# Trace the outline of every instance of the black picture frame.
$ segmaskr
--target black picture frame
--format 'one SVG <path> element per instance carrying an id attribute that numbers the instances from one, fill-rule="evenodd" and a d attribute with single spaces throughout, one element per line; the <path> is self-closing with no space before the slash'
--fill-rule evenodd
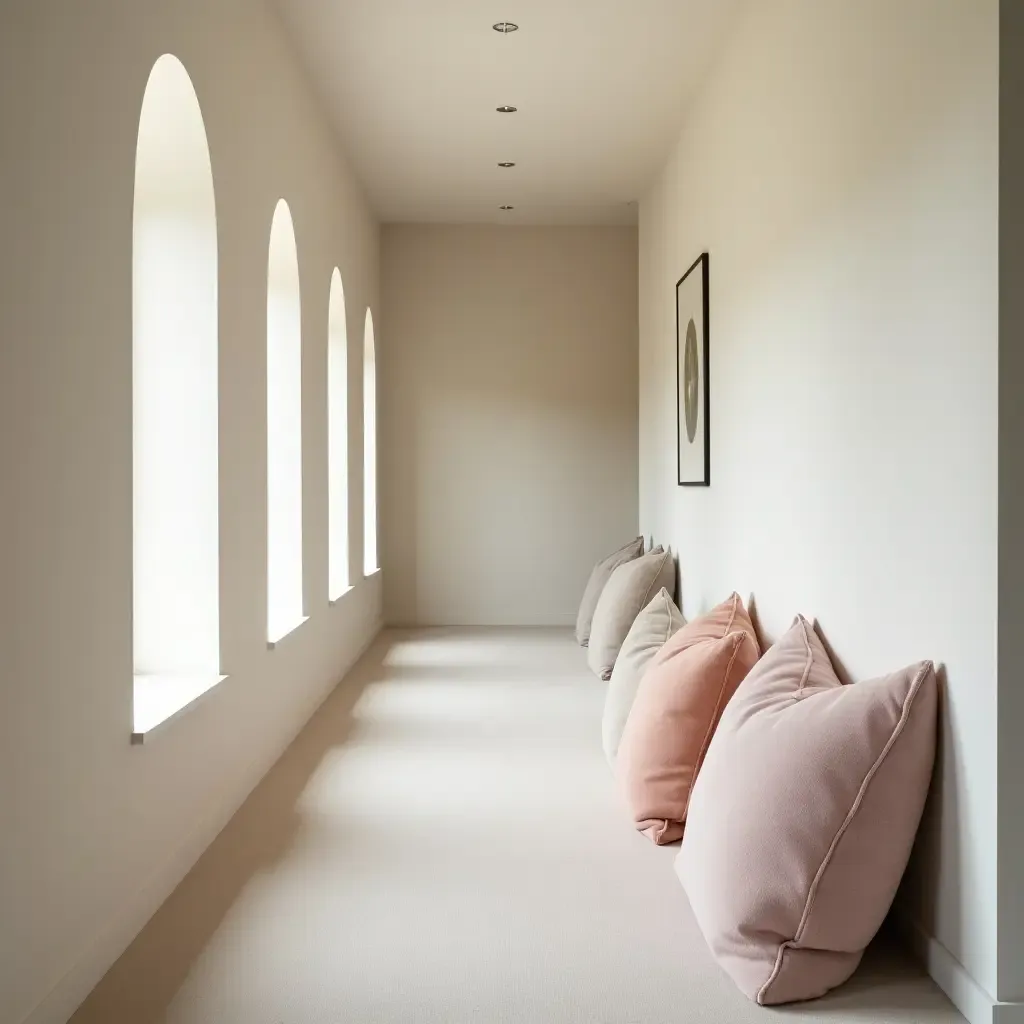
<path id="1" fill-rule="evenodd" d="M 676 309 L 677 486 L 710 486 L 711 480 L 709 280 L 709 252 L 703 252 L 677 281 L 675 289 Z M 695 359 L 698 367 L 698 376 L 693 389 L 684 384 L 684 375 L 692 375 Z M 683 313 L 691 313 L 686 318 L 687 341 L 683 337 Z M 697 341 L 689 336 L 691 324 Z M 698 314 L 702 325 L 697 329 L 696 322 Z M 684 421 L 687 428 L 684 440 Z M 699 286 L 699 295 L 694 294 Z"/>

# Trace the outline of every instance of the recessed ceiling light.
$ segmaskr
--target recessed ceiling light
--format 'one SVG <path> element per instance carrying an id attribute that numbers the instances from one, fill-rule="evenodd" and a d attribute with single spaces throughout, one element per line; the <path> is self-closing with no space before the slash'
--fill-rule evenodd
<path id="1" fill-rule="evenodd" d="M 518 30 L 519 26 L 517 24 L 506 21 L 501 21 L 492 26 L 495 31 L 503 34 L 507 34 Z"/>
<path id="2" fill-rule="evenodd" d="M 515 162 L 507 161 L 498 162 L 498 168 L 511 168 L 516 166 Z"/>
<path id="3" fill-rule="evenodd" d="M 510 211 L 514 210 L 514 206 L 510 205 L 503 205 L 498 208 L 502 211 Z"/>
<path id="4" fill-rule="evenodd" d="M 504 105 L 496 108 L 497 112 L 502 113 L 513 113 L 517 111 L 517 107 L 508 105 Z"/>

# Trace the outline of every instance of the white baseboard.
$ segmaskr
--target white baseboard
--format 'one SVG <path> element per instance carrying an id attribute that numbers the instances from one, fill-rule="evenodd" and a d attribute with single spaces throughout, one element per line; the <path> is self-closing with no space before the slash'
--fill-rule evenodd
<path id="1" fill-rule="evenodd" d="M 916 922 L 901 914 L 895 914 L 895 924 L 915 957 L 923 964 L 927 972 L 970 1024 L 1024 1024 L 1024 1003 L 999 1003 L 971 976 L 963 965 L 940 942 L 930 935 Z"/>
<path id="2" fill-rule="evenodd" d="M 311 712 L 270 756 L 250 765 L 243 792 L 204 815 L 171 855 L 112 917 L 62 978 L 23 1020 L 21 1024 L 65 1024 L 107 972 L 126 950 L 235 814 L 270 769 L 277 762 L 315 713 L 375 642 L 383 627 L 383 620 L 377 620 L 364 643 L 337 680 L 323 693 Z"/>

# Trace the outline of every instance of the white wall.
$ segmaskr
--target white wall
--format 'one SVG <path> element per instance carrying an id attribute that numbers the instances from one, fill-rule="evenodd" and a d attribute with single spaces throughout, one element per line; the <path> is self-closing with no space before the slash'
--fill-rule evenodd
<path id="1" fill-rule="evenodd" d="M 330 689 L 376 628 L 381 614 L 380 576 L 360 584 L 336 606 L 328 607 L 326 354 L 329 283 L 336 262 L 343 274 L 352 337 L 360 339 L 366 304 L 376 304 L 378 243 L 376 226 L 270 8 L 261 0 L 37 0 L 4 5 L 0 26 L 0 178 L 3 186 L 0 291 L 0 884 L 0 1023 L 63 1021 L 159 904 Z M 206 123 L 216 187 L 220 253 L 220 480 L 223 668 L 231 677 L 144 746 L 132 748 L 132 217 L 136 134 L 146 80 L 156 58 L 168 50 L 182 59 L 195 84 Z M 266 645 L 266 381 L 267 249 L 274 206 L 286 196 L 297 224 L 304 321 L 304 515 L 306 604 L 312 618 L 271 652 Z M 361 466 L 361 344 L 350 344 L 351 466 Z M 356 472 L 351 493 L 352 549 L 361 550 L 361 483 Z"/>
<path id="2" fill-rule="evenodd" d="M 386 349 L 380 354 L 382 407 L 382 563 L 386 580 L 385 612 L 391 624 L 573 624 L 579 600 L 593 562 L 637 533 L 637 236 L 635 228 L 563 228 L 387 226 L 382 233 L 382 292 Z"/>
<path id="3" fill-rule="evenodd" d="M 856 679 L 928 656 L 943 665 L 942 743 L 935 790 L 901 906 L 932 941 L 926 951 L 970 988 L 957 960 L 990 995 L 996 994 L 996 727 L 998 120 L 998 0 L 759 0 L 749 4 L 691 111 L 674 153 L 641 205 L 640 528 L 679 548 L 685 612 L 697 613 L 735 588 L 752 595 L 767 639 L 777 638 L 797 611 L 817 616 L 843 667 Z M 707 490 L 675 487 L 674 282 L 704 249 L 710 251 L 712 486 Z"/>

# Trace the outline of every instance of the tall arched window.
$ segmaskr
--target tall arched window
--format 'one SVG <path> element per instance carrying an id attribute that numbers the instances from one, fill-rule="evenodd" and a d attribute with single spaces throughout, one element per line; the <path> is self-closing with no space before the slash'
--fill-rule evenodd
<path id="1" fill-rule="evenodd" d="M 329 481 L 329 596 L 331 600 L 337 600 L 350 585 L 349 554 L 348 453 L 348 360 L 345 298 L 341 275 L 336 267 L 332 276 L 329 305 L 328 363 Z"/>
<path id="2" fill-rule="evenodd" d="M 275 642 L 299 625 L 304 617 L 302 547 L 302 365 L 300 283 L 294 227 L 288 205 L 282 198 L 275 209 L 269 242 L 267 321 L 267 438 L 268 530 L 268 639 Z"/>
<path id="3" fill-rule="evenodd" d="M 135 677 L 215 677 L 220 672 L 219 609 L 217 225 L 212 171 L 203 117 L 190 77 L 177 58 L 165 54 L 153 66 L 143 98 L 136 155 L 133 236 L 133 497 L 134 513 L 133 642 Z"/>
<path id="4" fill-rule="evenodd" d="M 364 503 L 364 575 L 369 576 L 378 570 L 377 489 L 377 397 L 374 329 L 372 312 L 368 309 L 366 314 L 364 332 Z"/>

